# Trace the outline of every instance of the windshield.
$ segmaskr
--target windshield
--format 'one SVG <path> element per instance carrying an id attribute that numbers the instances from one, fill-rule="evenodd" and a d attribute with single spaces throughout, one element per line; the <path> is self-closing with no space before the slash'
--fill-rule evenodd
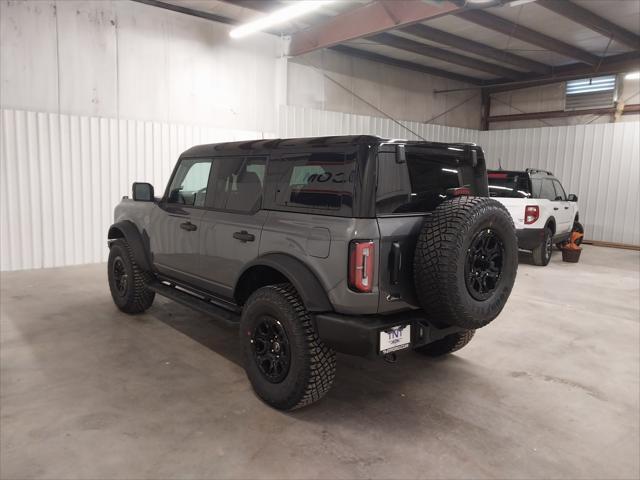
<path id="1" fill-rule="evenodd" d="M 519 172 L 488 172 L 489 193 L 491 197 L 530 198 L 531 194 L 528 174 Z"/>

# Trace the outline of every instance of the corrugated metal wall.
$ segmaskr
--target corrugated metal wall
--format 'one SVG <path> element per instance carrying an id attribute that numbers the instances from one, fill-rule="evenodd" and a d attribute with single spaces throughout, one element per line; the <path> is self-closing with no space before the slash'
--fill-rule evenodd
<path id="1" fill-rule="evenodd" d="M 497 168 L 499 159 L 503 169 L 522 169 L 528 167 L 539 168 L 552 171 L 562 182 L 568 193 L 576 193 L 579 198 L 580 217 L 585 226 L 585 237 L 589 239 L 636 245 L 640 245 L 640 135 L 640 122 L 635 122 L 614 123 L 505 130 L 480 132 L 479 141 L 486 153 L 489 166 Z"/>
<path id="2" fill-rule="evenodd" d="M 406 126 L 406 129 L 389 119 L 377 117 L 319 110 L 293 106 L 281 106 L 280 110 L 279 127 L 278 135 L 282 137 L 299 137 L 329 135 L 352 135 L 367 134 L 376 135 L 386 138 L 396 138 L 412 140 L 419 140 L 420 138 L 410 132 L 416 132 L 420 137 L 434 141 L 453 142 L 476 142 L 480 132 L 476 130 L 406 121 L 400 122 Z"/>
<path id="3" fill-rule="evenodd" d="M 122 195 L 128 195 L 132 181 L 149 181 L 162 191 L 179 153 L 194 144 L 255 138 L 269 138 L 274 134 L 251 131 L 226 130 L 189 125 L 6 110 L 1 110 L 0 164 L 1 170 L 0 207 L 0 269 L 11 270 L 59 266 L 105 261 L 107 253 L 105 240 L 113 209 Z M 578 194 L 587 238 L 640 245 L 639 191 L 640 127 L 638 123 L 605 124 L 480 132 L 460 128 L 404 122 L 406 126 L 428 140 L 477 142 L 485 149 L 489 165 L 497 168 L 499 158 L 503 168 L 536 167 L 555 171 L 569 192 Z M 389 138 L 417 139 L 409 131 L 388 119 L 286 106 L 280 109 L 278 137 L 352 134 L 373 134 Z"/>
<path id="4" fill-rule="evenodd" d="M 161 193 L 180 152 L 195 144 L 263 137 L 261 132 L 217 129 L 189 125 L 64 115 L 8 110 L 1 110 L 1 172 L 0 205 L 0 270 L 13 270 L 59 266 L 106 261 L 107 251 L 105 241 L 108 227 L 113 221 L 113 208 L 123 195 L 129 195 L 132 181 L 150 181 Z"/>

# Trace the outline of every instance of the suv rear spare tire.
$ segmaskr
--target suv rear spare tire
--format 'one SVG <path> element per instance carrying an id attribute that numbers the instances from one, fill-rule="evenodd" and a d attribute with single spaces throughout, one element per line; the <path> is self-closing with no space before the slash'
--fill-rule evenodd
<path id="1" fill-rule="evenodd" d="M 507 301 L 515 280 L 518 262 L 517 238 L 513 222 L 506 208 L 491 198 L 461 196 L 442 202 L 425 220 L 417 242 L 414 260 L 414 279 L 417 297 L 428 319 L 437 324 L 458 326 L 469 330 L 483 327 L 497 317 Z"/>

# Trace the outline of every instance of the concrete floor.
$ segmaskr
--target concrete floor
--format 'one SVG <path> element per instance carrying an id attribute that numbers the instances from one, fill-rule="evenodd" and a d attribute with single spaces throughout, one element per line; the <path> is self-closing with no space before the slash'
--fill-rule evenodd
<path id="1" fill-rule="evenodd" d="M 514 292 L 504 312 L 491 326 L 480 331 L 468 347 L 447 359 L 429 360 L 407 351 L 395 365 L 340 356 L 335 386 L 323 402 L 288 415 L 272 410 L 255 398 L 239 362 L 235 332 L 162 298 L 144 315 L 130 318 L 114 308 L 109 295 L 104 264 L 2 274 L 1 297 L 1 478 L 26 478 L 354 478 L 639 478 L 640 253 L 586 246 L 579 264 L 562 263 L 558 252 L 547 268 L 531 266 L 523 255 Z"/>

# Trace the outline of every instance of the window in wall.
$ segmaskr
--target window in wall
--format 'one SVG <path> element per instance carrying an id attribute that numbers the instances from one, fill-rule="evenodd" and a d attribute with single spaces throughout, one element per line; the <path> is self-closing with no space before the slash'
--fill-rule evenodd
<path id="1" fill-rule="evenodd" d="M 565 111 L 593 108 L 606 107 L 613 107 L 617 94 L 617 79 L 616 75 L 608 75 L 603 76 L 566 81 L 565 96 Z"/>

